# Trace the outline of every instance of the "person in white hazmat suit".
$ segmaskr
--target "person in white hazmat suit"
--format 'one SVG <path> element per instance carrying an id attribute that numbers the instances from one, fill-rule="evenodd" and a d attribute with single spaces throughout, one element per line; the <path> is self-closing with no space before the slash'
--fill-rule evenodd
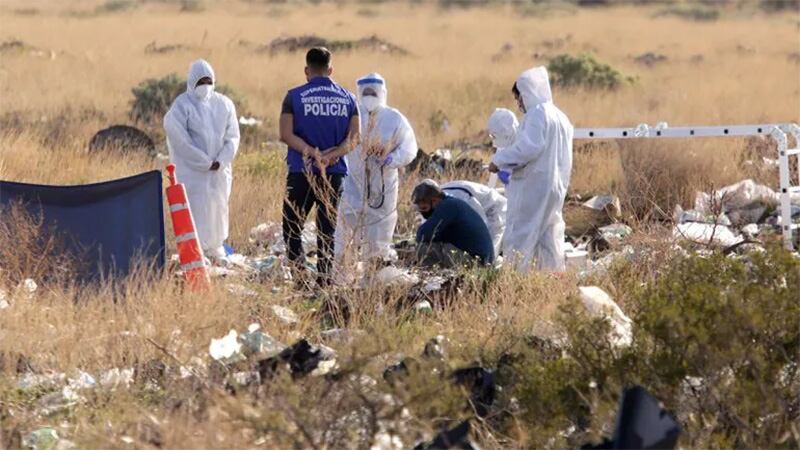
<path id="1" fill-rule="evenodd" d="M 503 108 L 496 108 L 490 117 L 487 126 L 492 145 L 498 150 L 509 146 L 514 142 L 519 127 L 519 123 L 515 114 L 510 110 Z M 491 175 L 501 181 L 504 185 L 508 185 L 510 179 L 511 169 L 507 167 L 499 167 L 497 173 Z M 493 188 L 496 181 L 490 178 L 489 186 Z"/>
<path id="2" fill-rule="evenodd" d="M 397 110 L 387 105 L 387 89 L 385 81 L 379 73 L 371 73 L 357 81 L 357 92 L 361 114 L 361 141 L 354 151 L 346 155 L 348 174 L 343 183 L 343 193 L 338 212 L 334 246 L 335 261 L 345 272 L 350 254 L 366 259 L 395 260 L 398 256 L 392 247 L 392 240 L 397 220 L 397 208 L 399 181 L 398 169 L 410 163 L 416 156 L 418 149 L 414 131 L 405 116 Z"/>
<path id="3" fill-rule="evenodd" d="M 441 187 L 444 192 L 450 196 L 462 199 L 475 209 L 487 225 L 491 236 L 495 254 L 495 259 L 499 256 L 503 236 L 505 228 L 507 209 L 507 199 L 495 189 L 483 184 L 473 182 L 464 180 L 455 180 L 444 184 Z"/>
<path id="4" fill-rule="evenodd" d="M 171 162 L 176 166 L 177 181 L 185 185 L 190 207 L 195 223 L 197 236 L 206 256 L 216 259 L 225 258 L 224 243 L 228 236 L 229 222 L 228 204 L 232 185 L 232 162 L 238 150 L 240 139 L 240 131 L 234 104 L 228 97 L 214 91 L 216 80 L 213 69 L 209 63 L 202 59 L 191 63 L 187 79 L 187 90 L 178 96 L 163 119 Z"/>
<path id="5" fill-rule="evenodd" d="M 507 225 L 504 240 L 504 257 L 518 270 L 523 272 L 533 269 L 551 271 L 561 271 L 565 269 L 564 242 L 565 223 L 561 214 L 570 179 L 572 164 L 572 144 L 574 129 L 566 115 L 553 104 L 547 71 L 544 67 L 536 67 L 521 74 L 512 90 L 525 117 L 512 144 L 498 150 L 492 159 L 489 170 L 497 174 L 503 167 L 511 171 L 510 180 L 506 192 L 508 203 Z"/>

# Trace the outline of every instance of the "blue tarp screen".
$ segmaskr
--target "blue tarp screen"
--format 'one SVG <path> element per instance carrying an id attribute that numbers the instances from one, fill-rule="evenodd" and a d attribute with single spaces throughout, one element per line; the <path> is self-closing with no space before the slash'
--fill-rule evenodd
<path id="1" fill-rule="evenodd" d="M 52 186 L 0 181 L 0 220 L 8 216 L 7 209 L 17 203 L 22 204 L 29 214 L 43 220 L 43 225 L 54 232 L 63 242 L 64 248 L 82 261 L 77 278 L 81 281 L 94 281 L 105 275 L 123 276 L 129 274 L 138 261 L 149 264 L 160 270 L 164 267 L 165 259 L 164 251 L 165 245 L 162 176 L 160 171 L 152 171 L 127 178 L 94 184 L 73 186 Z"/>

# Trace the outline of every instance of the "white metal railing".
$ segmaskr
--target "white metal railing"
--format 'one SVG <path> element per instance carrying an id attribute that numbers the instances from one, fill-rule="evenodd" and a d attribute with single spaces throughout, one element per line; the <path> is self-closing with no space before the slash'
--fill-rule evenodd
<path id="1" fill-rule="evenodd" d="M 779 193 L 780 201 L 781 219 L 780 223 L 785 247 L 790 250 L 794 250 L 793 239 L 793 231 L 800 227 L 792 222 L 791 199 L 792 194 L 800 194 L 800 161 L 798 161 L 798 185 L 793 185 L 790 170 L 790 157 L 800 158 L 800 126 L 794 123 L 786 124 L 765 124 L 720 126 L 678 127 L 670 128 L 667 123 L 662 122 L 652 127 L 646 124 L 642 124 L 634 128 L 583 128 L 575 129 L 574 139 L 619 139 L 664 138 L 718 137 L 768 135 L 777 141 L 779 154 L 780 188 Z M 795 143 L 793 148 L 789 148 L 787 134 L 793 135 Z"/>

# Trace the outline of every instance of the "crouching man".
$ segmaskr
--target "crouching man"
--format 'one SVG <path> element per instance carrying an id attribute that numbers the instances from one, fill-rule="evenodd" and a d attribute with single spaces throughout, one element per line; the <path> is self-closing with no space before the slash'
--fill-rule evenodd
<path id="1" fill-rule="evenodd" d="M 412 191 L 412 201 L 417 210 L 426 220 L 419 228 L 416 235 L 417 246 L 416 251 L 416 262 L 418 266 L 448 268 L 475 265 L 491 265 L 494 261 L 494 248 L 489 230 L 484 220 L 474 208 L 464 201 L 446 194 L 434 180 L 424 180 Z"/>

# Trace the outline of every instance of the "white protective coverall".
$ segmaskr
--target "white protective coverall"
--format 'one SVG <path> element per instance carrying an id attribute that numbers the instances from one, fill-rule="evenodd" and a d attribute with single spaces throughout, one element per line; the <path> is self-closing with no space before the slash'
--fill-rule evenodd
<path id="1" fill-rule="evenodd" d="M 337 262 L 341 263 L 346 252 L 357 251 L 356 255 L 366 258 L 396 259 L 397 255 L 392 246 L 392 240 L 397 220 L 397 208 L 399 181 L 398 169 L 410 163 L 416 156 L 418 149 L 415 134 L 406 117 L 397 110 L 387 106 L 387 91 L 384 79 L 376 72 L 357 80 L 361 127 L 361 141 L 355 149 L 345 156 L 349 173 L 343 183 L 343 194 L 339 204 L 334 251 Z M 373 96 L 363 96 L 367 88 L 377 93 L 377 99 Z"/>
<path id="2" fill-rule="evenodd" d="M 179 95 L 164 118 L 164 125 L 171 162 L 175 164 L 177 181 L 185 186 L 198 237 L 206 255 L 218 258 L 226 256 L 223 245 L 228 236 L 229 224 L 228 205 L 232 183 L 232 162 L 238 150 L 240 135 L 238 120 L 233 102 L 227 97 L 212 90 L 195 89 L 197 82 L 204 77 L 210 77 L 216 85 L 216 80 L 211 65 L 204 60 L 198 60 L 191 64 L 187 79 L 187 91 Z M 209 170 L 215 161 L 220 165 L 218 170 Z"/>
<path id="3" fill-rule="evenodd" d="M 486 223 L 491 235 L 495 252 L 495 257 L 499 256 L 503 235 L 506 227 L 507 199 L 496 190 L 483 184 L 473 182 L 464 180 L 455 180 L 442 185 L 441 188 L 449 195 L 463 200 L 471 206 L 479 213 Z"/>
<path id="4" fill-rule="evenodd" d="M 562 271 L 565 265 L 563 242 L 565 229 L 562 210 L 569 183 L 572 164 L 572 144 L 574 129 L 566 115 L 553 104 L 547 70 L 542 66 L 523 72 L 517 80 L 517 87 L 520 92 L 525 110 L 525 115 L 514 142 L 510 145 L 497 151 L 492 160 L 497 167 L 511 169 L 511 178 L 506 190 L 508 201 L 507 224 L 504 241 L 504 256 L 516 269 L 524 272 L 534 267 L 539 270 Z"/>

